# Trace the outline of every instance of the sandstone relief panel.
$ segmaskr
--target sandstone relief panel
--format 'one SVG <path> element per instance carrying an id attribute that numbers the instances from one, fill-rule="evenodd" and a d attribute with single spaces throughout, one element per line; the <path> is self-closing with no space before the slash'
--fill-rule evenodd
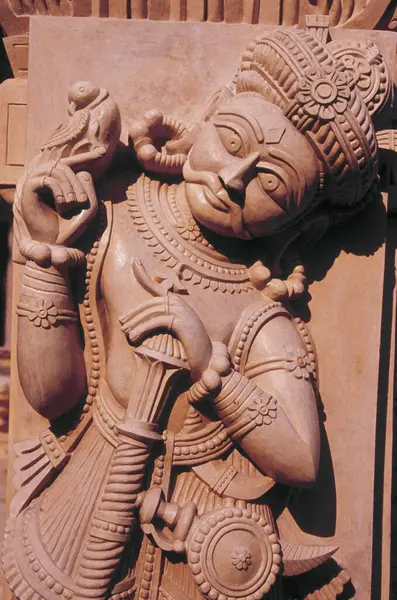
<path id="1" fill-rule="evenodd" d="M 352 574 L 338 559 L 338 546 L 288 535 L 289 506 L 297 490 L 315 485 L 319 473 L 322 419 L 315 342 L 294 304 L 308 292 L 304 256 L 313 251 L 328 229 L 340 226 L 379 200 L 379 146 L 390 147 L 390 132 L 380 131 L 383 113 L 391 108 L 392 79 L 383 54 L 374 42 L 329 38 L 328 19 L 315 18 L 301 29 L 281 28 L 260 33 L 245 49 L 232 77 L 211 97 L 194 124 L 185 123 L 161 109 L 151 108 L 138 115 L 132 108 L 128 116 L 128 146 L 119 143 L 124 118 L 113 95 L 98 81 L 78 81 L 69 88 L 65 119 L 29 161 L 17 185 L 14 203 L 15 237 L 22 269 L 20 292 L 16 307 L 18 339 L 17 360 L 21 388 L 30 406 L 50 423 L 39 435 L 15 442 L 15 486 L 3 549 L 4 569 L 9 588 L 18 600 L 60 599 L 223 600 L 355 597 Z"/>

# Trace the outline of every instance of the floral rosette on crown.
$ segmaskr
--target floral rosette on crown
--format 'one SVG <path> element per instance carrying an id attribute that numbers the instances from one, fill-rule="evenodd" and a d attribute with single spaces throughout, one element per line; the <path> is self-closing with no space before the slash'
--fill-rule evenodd
<path id="1" fill-rule="evenodd" d="M 351 74 L 342 65 L 340 68 L 328 67 L 317 68 L 312 68 L 306 71 L 305 76 L 299 82 L 299 90 L 296 95 L 296 99 L 301 105 L 305 113 L 314 118 L 319 118 L 325 121 L 330 121 L 335 119 L 336 115 L 344 113 L 347 109 L 351 93 L 351 88 L 353 81 Z"/>
<path id="2" fill-rule="evenodd" d="M 378 52 L 377 47 L 373 47 L 367 51 L 369 55 L 368 61 L 365 56 L 356 56 L 350 55 L 342 56 L 340 59 L 351 76 L 353 84 L 359 87 L 360 92 L 366 92 L 371 86 L 371 72 L 370 55 L 375 57 Z"/>

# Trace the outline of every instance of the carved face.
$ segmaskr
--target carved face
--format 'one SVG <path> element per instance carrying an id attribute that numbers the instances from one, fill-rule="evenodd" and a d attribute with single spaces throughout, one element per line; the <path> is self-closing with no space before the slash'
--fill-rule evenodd
<path id="1" fill-rule="evenodd" d="M 307 140 L 298 132 L 277 107 L 257 96 L 240 94 L 221 108 L 201 130 L 189 154 L 183 170 L 186 186 L 186 197 L 193 215 L 202 225 L 222 235 L 234 237 L 247 238 L 270 234 L 295 217 L 309 205 L 319 185 L 319 167 L 315 154 Z"/>

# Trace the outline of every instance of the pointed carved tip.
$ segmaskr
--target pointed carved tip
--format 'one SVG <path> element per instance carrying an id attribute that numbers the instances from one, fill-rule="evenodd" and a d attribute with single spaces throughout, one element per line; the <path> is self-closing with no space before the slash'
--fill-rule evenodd
<path id="1" fill-rule="evenodd" d="M 327 546 L 305 545 L 283 542 L 283 540 L 281 543 L 283 555 L 284 573 L 285 576 L 294 576 L 303 574 L 321 565 L 334 555 L 339 548 L 339 546 Z"/>

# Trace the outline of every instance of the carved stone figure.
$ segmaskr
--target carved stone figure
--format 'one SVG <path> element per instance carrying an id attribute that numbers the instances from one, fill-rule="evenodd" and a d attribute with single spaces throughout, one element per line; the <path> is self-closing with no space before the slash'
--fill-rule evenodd
<path id="1" fill-rule="evenodd" d="M 378 149 L 373 121 L 389 99 L 390 83 L 384 60 L 375 45 L 325 43 L 323 33 L 284 28 L 272 32 L 249 45 L 234 79 L 209 102 L 201 122 L 189 129 L 155 109 L 138 118 L 131 131 L 131 155 L 126 169 L 116 150 L 121 125 L 117 106 L 105 91 L 89 83 L 77 83 L 69 93 L 70 120 L 55 133 L 28 167 L 16 191 L 15 213 L 19 251 L 26 258 L 18 307 L 18 366 L 23 391 L 32 407 L 51 422 L 41 436 L 15 444 L 15 493 L 4 546 L 4 569 L 9 586 L 18 600 L 102 598 L 248 600 L 287 598 L 284 581 L 328 562 L 337 547 L 304 546 L 279 538 L 277 520 L 282 518 L 289 488 L 309 486 L 316 480 L 320 454 L 315 349 L 306 325 L 294 316 L 291 301 L 305 291 L 305 273 L 298 250 L 322 236 L 326 229 L 360 210 L 377 193 Z M 336 598 L 349 576 L 341 569 L 324 582 L 323 597 Z"/>

